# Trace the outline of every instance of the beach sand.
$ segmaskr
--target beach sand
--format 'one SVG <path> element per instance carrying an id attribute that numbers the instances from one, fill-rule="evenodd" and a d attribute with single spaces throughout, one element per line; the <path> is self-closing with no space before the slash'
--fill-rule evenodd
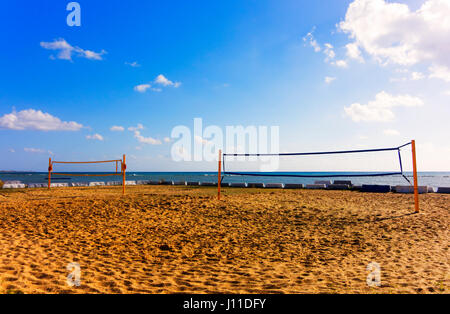
<path id="1" fill-rule="evenodd" d="M 19 190 L 0 191 L 0 293 L 321 293 L 450 293 L 449 257 L 450 195 L 429 194 L 420 196 L 422 213 L 413 215 L 413 196 L 396 194 L 368 194 L 346 191 L 223 189 L 223 200 L 217 201 L 215 188 L 161 186 L 127 187 L 127 193 L 123 198 L 120 187 Z M 81 286 L 67 286 L 67 263 L 78 262 L 81 268 Z M 366 282 L 369 272 L 366 268 L 371 261 L 380 264 L 381 287 L 369 287 Z"/>

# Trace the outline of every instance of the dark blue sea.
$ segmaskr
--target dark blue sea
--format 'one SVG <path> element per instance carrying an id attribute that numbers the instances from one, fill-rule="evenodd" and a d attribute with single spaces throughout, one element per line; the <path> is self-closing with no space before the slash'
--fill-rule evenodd
<path id="1" fill-rule="evenodd" d="M 297 183 L 310 184 L 318 180 L 351 180 L 353 184 L 357 185 L 366 184 L 406 185 L 408 185 L 407 180 L 400 175 L 377 177 L 346 177 L 346 175 L 352 174 L 371 174 L 366 172 L 285 172 L 277 174 L 302 175 L 315 175 L 319 176 L 334 175 L 342 175 L 342 177 L 336 178 L 304 178 L 282 177 L 261 177 L 233 175 L 225 175 L 222 182 L 242 182 L 253 183 L 257 182 L 268 183 Z M 217 172 L 127 172 L 126 180 L 181 181 L 217 182 Z M 39 172 L 0 172 L 0 180 L 4 181 L 20 181 L 27 184 L 32 183 L 47 183 L 47 173 Z M 419 172 L 418 176 L 419 184 L 434 187 L 450 187 L 450 172 Z M 98 176 L 86 177 L 72 177 L 64 176 L 52 176 L 52 182 L 58 183 L 69 182 L 87 182 L 110 181 L 121 181 L 121 176 L 105 177 Z M 405 172 L 406 177 L 412 182 L 412 173 Z M 100 172 L 91 172 L 92 175 L 99 174 L 103 174 Z M 269 173 L 273 175 L 278 173 Z"/>

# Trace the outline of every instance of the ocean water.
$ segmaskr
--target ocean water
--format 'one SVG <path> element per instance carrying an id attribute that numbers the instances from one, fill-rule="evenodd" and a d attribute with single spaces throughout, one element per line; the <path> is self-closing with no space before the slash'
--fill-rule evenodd
<path id="1" fill-rule="evenodd" d="M 354 185 L 368 184 L 403 185 L 410 184 L 400 175 L 377 177 L 347 177 L 344 175 L 353 174 L 366 174 L 368 173 L 348 172 L 344 173 L 334 172 L 283 172 L 283 174 L 320 175 L 342 175 L 342 177 L 336 178 L 303 178 L 281 177 L 261 177 L 233 175 L 225 175 L 222 182 L 242 182 L 253 183 L 257 182 L 268 183 L 294 183 L 311 184 L 318 180 L 351 180 Z M 127 172 L 126 180 L 183 181 L 217 182 L 217 172 Z M 11 173 L 0 173 L 0 180 L 4 181 L 20 181 L 24 183 L 47 183 L 47 173 L 41 172 L 13 172 Z M 418 177 L 419 185 L 424 185 L 434 187 L 450 187 L 450 172 L 419 172 Z M 100 176 L 84 177 L 52 176 L 52 182 L 56 183 L 71 182 L 121 181 L 121 176 L 105 177 Z M 412 182 L 412 173 L 404 172 L 405 176 Z M 91 172 L 92 175 L 99 174 L 103 174 L 100 172 Z"/>

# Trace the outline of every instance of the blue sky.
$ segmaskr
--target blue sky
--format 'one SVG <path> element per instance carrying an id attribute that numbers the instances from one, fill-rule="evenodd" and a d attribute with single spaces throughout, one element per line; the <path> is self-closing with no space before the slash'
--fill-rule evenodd
<path id="1" fill-rule="evenodd" d="M 280 126 L 280 151 L 298 151 L 397 146 L 414 138 L 418 141 L 419 170 L 450 170 L 449 116 L 450 112 L 450 57 L 445 57 L 449 48 L 450 28 L 449 24 L 450 2 L 446 0 L 406 1 L 361 0 L 351 1 L 324 0 L 320 1 L 279 0 L 275 1 L 78 1 L 81 7 L 81 27 L 69 27 L 66 23 L 68 0 L 31 2 L 7 1 L 0 12 L 1 42 L 0 61 L 0 168 L 4 170 L 44 170 L 49 156 L 61 160 L 92 160 L 117 157 L 126 152 L 130 170 L 211 170 L 204 164 L 173 163 L 170 159 L 171 143 L 167 139 L 176 125 L 193 126 L 193 118 L 202 117 L 204 125 L 253 125 Z M 143 126 L 137 133 L 127 130 L 139 124 Z M 112 126 L 122 126 L 124 131 L 111 131 Z"/>

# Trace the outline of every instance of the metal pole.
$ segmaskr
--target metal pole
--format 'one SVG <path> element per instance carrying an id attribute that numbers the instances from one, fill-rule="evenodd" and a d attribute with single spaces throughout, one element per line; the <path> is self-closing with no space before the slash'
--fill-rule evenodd
<path id="1" fill-rule="evenodd" d="M 123 187 L 123 195 L 125 195 L 125 191 L 126 177 L 126 156 L 124 153 L 123 157 L 122 166 L 122 173 L 123 179 L 122 177 L 123 181 L 122 179 Z"/>
<path id="2" fill-rule="evenodd" d="M 412 150 L 413 168 L 414 188 L 414 194 L 415 208 L 415 212 L 418 213 L 419 213 L 420 209 L 419 208 L 419 202 L 418 183 L 417 167 L 416 156 L 416 151 L 415 140 L 412 140 L 411 145 L 412 143 Z"/>

